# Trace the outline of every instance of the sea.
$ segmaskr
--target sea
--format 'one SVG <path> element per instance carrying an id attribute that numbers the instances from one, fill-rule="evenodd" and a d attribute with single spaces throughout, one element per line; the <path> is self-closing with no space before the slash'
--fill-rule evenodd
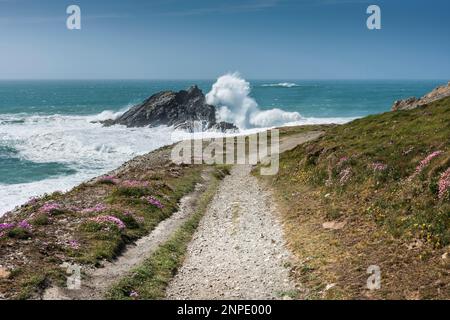
<path id="1" fill-rule="evenodd" d="M 226 79 L 169 81 L 165 80 L 34 80 L 0 81 L 0 215 L 27 201 L 31 197 L 53 192 L 67 190 L 86 180 L 105 173 L 119 166 L 127 160 L 183 138 L 183 134 L 174 134 L 174 129 L 169 127 L 145 128 L 128 128 L 121 126 L 104 127 L 97 121 L 115 118 L 137 103 L 162 90 L 182 90 L 196 83 L 205 94 L 210 93 L 208 100 L 225 106 L 221 111 L 222 120 L 241 120 L 241 133 L 272 126 L 332 123 L 345 123 L 360 117 L 389 111 L 394 101 L 412 96 L 421 96 L 445 82 L 437 80 L 418 81 L 294 80 L 245 80 L 236 75 L 229 75 Z"/>

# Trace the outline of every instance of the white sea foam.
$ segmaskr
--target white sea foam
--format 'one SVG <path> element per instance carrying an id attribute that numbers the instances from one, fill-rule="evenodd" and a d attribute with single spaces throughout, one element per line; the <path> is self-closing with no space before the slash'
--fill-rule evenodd
<path id="1" fill-rule="evenodd" d="M 87 120 L 90 122 L 95 122 L 109 120 L 114 120 L 116 119 L 125 113 L 129 108 L 129 107 L 117 112 L 109 110 L 106 110 L 97 115 L 87 117 Z"/>
<path id="2" fill-rule="evenodd" d="M 218 107 L 217 116 L 220 121 L 224 121 L 234 123 L 241 129 L 246 129 L 254 127 L 268 127 L 301 120 L 302 118 L 300 114 L 296 112 L 287 112 L 279 109 L 265 110 L 260 110 L 256 101 L 250 95 L 250 83 L 241 78 L 238 73 L 223 75 L 214 83 L 211 91 L 206 95 L 207 103 Z"/>
<path id="3" fill-rule="evenodd" d="M 265 84 L 262 85 L 262 87 L 277 87 L 288 88 L 299 87 L 299 85 L 295 83 L 285 82 L 280 82 L 282 83 Z"/>

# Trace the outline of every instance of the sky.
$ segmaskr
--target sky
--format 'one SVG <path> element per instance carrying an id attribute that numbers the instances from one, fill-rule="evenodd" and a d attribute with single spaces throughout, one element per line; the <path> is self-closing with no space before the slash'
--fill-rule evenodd
<path id="1" fill-rule="evenodd" d="M 246 79 L 450 79 L 450 1 L 442 0 L 209 0 L 0 0 L 0 79 L 213 79 L 227 72 L 240 72 Z M 382 30 L 369 30 L 366 25 L 367 7 L 376 3 L 381 9 Z M 68 5 L 78 5 L 81 9 L 81 30 L 68 30 L 66 26 Z"/>

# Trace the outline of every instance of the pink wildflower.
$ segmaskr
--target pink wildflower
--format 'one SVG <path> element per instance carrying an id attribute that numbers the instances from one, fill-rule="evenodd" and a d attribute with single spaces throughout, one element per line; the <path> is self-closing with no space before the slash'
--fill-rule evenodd
<path id="1" fill-rule="evenodd" d="M 75 205 L 72 205 L 68 207 L 67 206 L 68 210 L 76 212 L 81 211 L 83 210 L 79 207 Z"/>
<path id="2" fill-rule="evenodd" d="M 75 249 L 75 250 L 80 248 L 80 245 L 78 241 L 74 240 L 70 240 L 69 243 L 69 247 L 73 249 Z"/>
<path id="3" fill-rule="evenodd" d="M 32 228 L 30 224 L 29 225 L 28 221 L 24 220 L 20 222 L 20 224 L 19 222 L 17 226 L 23 229 L 30 230 Z"/>
<path id="4" fill-rule="evenodd" d="M 33 206 L 33 205 L 37 204 L 37 203 L 39 199 L 35 197 L 32 197 L 32 199 L 31 197 L 25 205 L 29 206 Z"/>
<path id="5" fill-rule="evenodd" d="M 444 152 L 440 151 L 435 151 L 427 156 L 426 158 L 422 160 L 416 168 L 415 172 L 414 173 L 410 178 L 410 180 L 420 174 L 427 165 L 436 157 L 442 154 Z"/>
<path id="6" fill-rule="evenodd" d="M 81 211 L 84 213 L 98 213 L 107 210 L 107 206 L 103 204 L 98 204 L 93 207 L 87 208 Z"/>
<path id="7" fill-rule="evenodd" d="M 58 204 L 54 202 L 48 202 L 46 203 L 38 210 L 44 213 L 49 214 L 53 213 L 55 211 L 61 210 L 61 206 Z"/>
<path id="8" fill-rule="evenodd" d="M 112 223 L 116 225 L 119 229 L 120 230 L 122 230 L 126 228 L 126 226 L 123 221 L 116 217 L 112 216 L 100 216 L 93 218 L 90 220 L 99 223 Z"/>
<path id="9" fill-rule="evenodd" d="M 439 192 L 438 195 L 441 200 L 445 195 L 446 193 L 450 188 L 450 167 L 444 172 L 443 172 L 438 183 L 439 188 Z"/>
<path id="10" fill-rule="evenodd" d="M 20 228 L 26 230 L 31 230 L 32 228 L 32 226 L 25 220 L 24 220 L 20 222 L 16 224 L 17 223 L 1 223 L 0 226 L 0 238 L 6 235 L 6 231 L 12 229 L 16 228 Z"/>
<path id="11" fill-rule="evenodd" d="M 149 204 L 153 205 L 161 209 L 164 208 L 164 207 L 159 200 L 158 200 L 151 196 L 149 196 L 145 199 L 147 200 Z"/>
<path id="12" fill-rule="evenodd" d="M 0 226 L 0 232 L 3 231 L 11 229 L 15 227 L 16 225 L 13 223 L 1 223 Z"/>
<path id="13" fill-rule="evenodd" d="M 352 173 L 352 171 L 350 167 L 348 167 L 340 172 L 339 176 L 340 178 L 340 182 L 342 185 L 346 183 L 350 178 Z"/>

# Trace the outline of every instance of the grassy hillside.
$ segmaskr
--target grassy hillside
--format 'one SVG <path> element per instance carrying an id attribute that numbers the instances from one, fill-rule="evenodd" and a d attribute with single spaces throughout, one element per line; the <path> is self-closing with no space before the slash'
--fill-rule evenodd
<path id="1" fill-rule="evenodd" d="M 112 176 L 105 176 L 81 185 L 66 193 L 59 192 L 33 199 L 15 211 L 0 218 L 0 299 L 20 299 L 39 298 L 45 288 L 53 284 L 65 286 L 66 276 L 62 263 L 67 262 L 81 265 L 85 268 L 100 265 L 103 260 L 111 260 L 121 254 L 125 246 L 148 234 L 161 222 L 178 210 L 180 198 L 193 191 L 205 167 L 196 165 L 177 165 L 170 162 L 170 147 L 165 147 L 143 156 L 138 157 L 125 164 Z M 214 172 L 218 174 L 223 170 L 215 167 Z"/>
<path id="2" fill-rule="evenodd" d="M 299 280 L 309 288 L 304 294 L 311 298 L 450 298 L 448 251 L 450 240 L 450 97 L 425 107 L 409 111 L 392 112 L 366 117 L 341 126 L 327 128 L 324 136 L 317 140 L 298 147 L 282 155 L 279 175 L 269 179 L 280 199 L 286 222 L 286 230 L 290 245 L 300 261 L 296 272 Z M 380 266 L 382 274 L 382 286 L 380 290 L 370 291 L 366 289 L 367 269 L 371 264 Z"/>

